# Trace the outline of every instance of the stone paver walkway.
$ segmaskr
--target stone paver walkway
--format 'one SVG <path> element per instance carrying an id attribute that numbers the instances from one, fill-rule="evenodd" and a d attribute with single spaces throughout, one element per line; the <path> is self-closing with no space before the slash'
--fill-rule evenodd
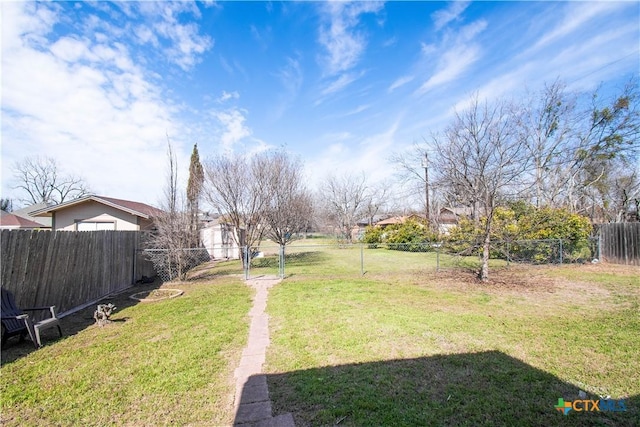
<path id="1" fill-rule="evenodd" d="M 239 367 L 235 371 L 236 385 L 234 426 L 251 427 L 295 427 L 293 417 L 290 413 L 274 417 L 272 416 L 271 405 L 268 392 L 266 376 L 262 372 L 262 366 L 265 361 L 266 349 L 270 342 L 268 324 L 268 316 L 265 312 L 267 302 L 268 290 L 280 281 L 278 277 L 264 276 L 248 280 L 247 284 L 256 290 L 252 308 L 249 313 L 251 320 L 248 343 L 243 351 Z"/>

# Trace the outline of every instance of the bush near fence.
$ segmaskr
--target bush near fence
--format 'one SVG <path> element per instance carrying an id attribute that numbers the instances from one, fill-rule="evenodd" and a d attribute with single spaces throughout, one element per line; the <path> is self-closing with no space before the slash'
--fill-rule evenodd
<path id="1" fill-rule="evenodd" d="M 590 258 L 590 246 L 589 241 L 576 243 L 561 239 L 545 239 L 541 240 L 534 240 L 492 241 L 490 247 L 490 259 L 500 259 L 514 262 L 536 264 L 549 264 L 569 262 L 582 262 Z M 423 242 L 366 244 L 370 248 L 384 247 L 390 250 L 413 252 L 437 252 L 457 256 L 482 256 L 482 242 L 476 241 L 445 241 Z"/>
<path id="2" fill-rule="evenodd" d="M 98 300 L 105 296 L 128 288 L 138 279 L 137 272 L 141 261 L 136 259 L 136 253 L 139 243 L 139 233 L 135 231 L 75 231 L 0 230 L 0 274 L 2 287 L 13 293 L 19 306 L 28 307 L 55 305 L 60 313 L 74 309 Z"/>

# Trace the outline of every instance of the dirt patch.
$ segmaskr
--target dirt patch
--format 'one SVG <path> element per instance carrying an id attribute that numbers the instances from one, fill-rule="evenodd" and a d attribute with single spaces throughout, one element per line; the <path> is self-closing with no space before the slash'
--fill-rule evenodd
<path id="1" fill-rule="evenodd" d="M 469 270 L 444 270 L 433 274 L 425 284 L 425 277 L 415 278 L 415 283 L 430 286 L 435 282 L 438 288 L 464 293 L 471 291 L 481 291 L 496 296 L 518 297 L 543 307 L 548 304 L 574 306 L 592 305 L 599 309 L 620 308 L 622 303 L 616 295 L 633 297 L 624 304 L 633 304 L 633 300 L 640 296 L 640 271 L 637 267 L 606 264 L 582 264 L 580 265 L 548 266 L 523 266 L 517 265 L 506 268 L 495 268 L 490 270 L 490 279 L 486 282 L 479 280 L 476 272 Z M 616 287 L 617 291 L 608 283 L 607 276 L 621 277 L 631 285 L 637 282 L 638 286 Z"/>
<path id="2" fill-rule="evenodd" d="M 514 292 L 521 293 L 525 292 L 548 293 L 554 293 L 557 289 L 557 279 L 546 276 L 544 268 L 528 267 L 517 267 L 494 269 L 490 272 L 489 281 L 483 281 L 478 278 L 477 273 L 469 270 L 445 270 L 437 272 L 434 276 L 440 285 L 461 290 L 468 289 L 471 285 L 475 289 L 479 289 L 490 291 L 510 293 Z"/>

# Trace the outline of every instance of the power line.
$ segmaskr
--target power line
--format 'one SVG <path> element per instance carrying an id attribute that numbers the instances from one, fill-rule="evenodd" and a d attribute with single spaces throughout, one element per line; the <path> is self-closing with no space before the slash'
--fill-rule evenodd
<path id="1" fill-rule="evenodd" d="M 570 82 L 570 83 L 574 83 L 585 78 L 598 72 L 606 68 L 624 60 L 630 57 L 638 54 L 638 52 L 633 52 L 620 58 L 610 62 L 584 75 L 577 78 Z"/>

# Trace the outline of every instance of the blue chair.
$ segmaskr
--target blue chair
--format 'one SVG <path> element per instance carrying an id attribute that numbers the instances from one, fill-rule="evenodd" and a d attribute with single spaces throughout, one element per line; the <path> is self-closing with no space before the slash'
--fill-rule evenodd
<path id="1" fill-rule="evenodd" d="M 40 334 L 42 330 L 57 327 L 61 337 L 64 335 L 57 315 L 55 306 L 26 308 L 21 309 L 16 305 L 14 297 L 10 292 L 2 288 L 1 291 L 1 313 L 2 335 L 1 342 L 3 347 L 9 337 L 15 336 L 19 336 L 21 341 L 28 334 L 37 349 L 42 346 Z M 35 322 L 24 311 L 45 311 L 49 310 L 51 317 Z"/>

